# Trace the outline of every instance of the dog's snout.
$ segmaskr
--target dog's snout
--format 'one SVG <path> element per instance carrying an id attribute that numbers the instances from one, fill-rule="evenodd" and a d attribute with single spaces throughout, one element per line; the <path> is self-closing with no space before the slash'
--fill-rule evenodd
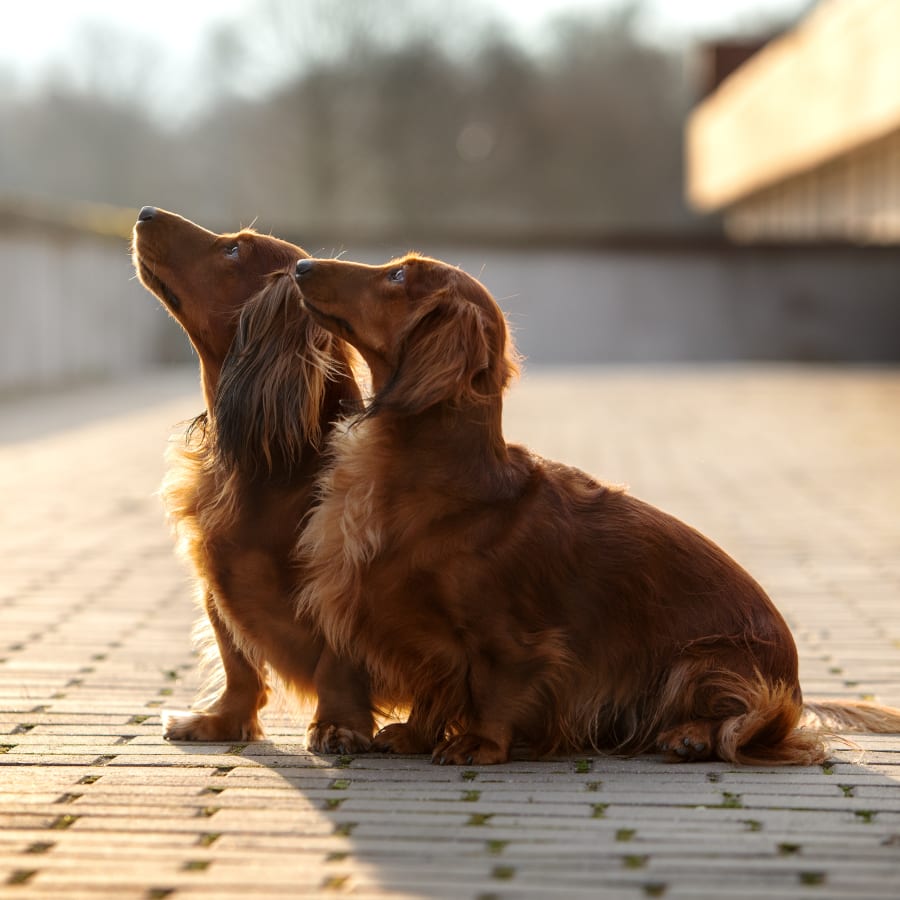
<path id="1" fill-rule="evenodd" d="M 148 221 L 154 218 L 157 212 L 157 208 L 150 206 L 143 206 L 138 215 L 138 221 L 141 222 Z"/>
<path id="2" fill-rule="evenodd" d="M 295 277 L 299 279 L 303 276 L 308 274 L 313 268 L 314 264 L 313 260 L 308 258 L 300 259 L 296 265 L 295 272 Z"/>

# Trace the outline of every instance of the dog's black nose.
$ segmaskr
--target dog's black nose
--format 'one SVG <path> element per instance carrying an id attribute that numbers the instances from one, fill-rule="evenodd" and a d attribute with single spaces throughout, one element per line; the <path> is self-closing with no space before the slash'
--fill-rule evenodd
<path id="1" fill-rule="evenodd" d="M 147 221 L 155 217 L 157 210 L 155 207 L 149 206 L 145 206 L 141 208 L 138 217 L 138 221 Z"/>
<path id="2" fill-rule="evenodd" d="M 307 274 L 312 270 L 314 263 L 313 259 L 303 258 L 298 261 L 295 270 L 295 277 L 299 279 L 301 277 Z"/>

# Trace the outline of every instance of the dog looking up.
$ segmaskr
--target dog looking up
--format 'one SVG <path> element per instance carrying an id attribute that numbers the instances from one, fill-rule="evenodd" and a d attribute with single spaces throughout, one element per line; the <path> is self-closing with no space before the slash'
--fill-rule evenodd
<path id="1" fill-rule="evenodd" d="M 803 714 L 834 727 L 900 732 L 900 709 L 840 701 L 803 707 L 797 653 L 789 628 L 761 587 L 717 545 L 674 517 L 576 470 L 505 442 L 502 431 L 502 395 L 517 367 L 504 316 L 486 288 L 461 270 L 414 254 L 381 267 L 305 258 L 295 268 L 305 307 L 323 326 L 354 345 L 370 367 L 375 396 L 368 410 L 333 438 L 333 463 L 322 477 L 321 504 L 314 510 L 297 548 L 310 570 L 298 607 L 316 618 L 332 645 L 364 663 L 376 685 L 412 700 L 408 722 L 386 726 L 376 737 L 375 746 L 398 752 L 431 752 L 438 763 L 483 764 L 507 761 L 514 743 L 537 755 L 595 749 L 630 754 L 661 750 L 675 760 L 716 759 L 748 764 L 814 764 L 827 758 L 821 730 L 799 728 Z"/>
<path id="2" fill-rule="evenodd" d="M 141 210 L 133 235 L 133 262 L 141 282 L 162 301 L 187 334 L 198 354 L 206 409 L 169 448 L 163 498 L 183 551 L 193 565 L 205 617 L 202 630 L 214 634 L 225 685 L 216 698 L 211 685 L 202 711 L 167 719 L 166 737 L 176 740 L 255 740 L 263 736 L 258 713 L 267 700 L 266 668 L 270 667 L 295 694 L 317 696 L 318 704 L 308 737 L 310 748 L 327 752 L 354 752 L 368 748 L 374 727 L 366 680 L 358 670 L 329 651 L 309 616 L 295 617 L 291 596 L 303 573 L 291 559 L 296 528 L 309 510 L 322 461 L 320 447 L 346 406 L 359 403 L 349 347 L 315 324 L 299 304 L 290 271 L 303 250 L 289 243 L 248 230 L 217 235 L 173 213 L 147 206 Z"/>

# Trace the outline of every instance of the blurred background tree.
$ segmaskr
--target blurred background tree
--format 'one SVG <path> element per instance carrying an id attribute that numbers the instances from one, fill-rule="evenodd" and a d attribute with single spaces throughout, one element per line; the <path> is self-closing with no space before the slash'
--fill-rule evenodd
<path id="1" fill-rule="evenodd" d="M 259 0 L 240 15 L 208 34 L 195 82 L 173 84 L 163 48 L 132 33 L 95 22 L 84 27 L 71 53 L 56 63 L 39 92 L 0 102 L 0 195 L 31 195 L 137 206 L 148 202 L 181 210 L 199 220 L 236 225 L 263 215 L 267 226 L 291 232 L 302 226 L 334 229 L 429 225 L 488 229 L 591 228 L 614 231 L 698 229 L 701 221 L 688 212 L 682 198 L 682 126 L 694 96 L 689 83 L 687 50 L 649 42 L 637 27 L 641 3 L 629 2 L 590 15 L 565 13 L 548 22 L 540 44 L 524 46 L 476 3 L 455 2 L 452 13 L 439 4 L 396 0 L 344 0 L 338 8 L 323 0 Z"/>

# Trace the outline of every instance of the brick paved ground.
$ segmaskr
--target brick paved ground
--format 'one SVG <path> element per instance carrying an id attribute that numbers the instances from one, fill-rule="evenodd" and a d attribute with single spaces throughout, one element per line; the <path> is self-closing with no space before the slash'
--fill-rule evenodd
<path id="1" fill-rule="evenodd" d="M 464 770 L 434 767 L 421 758 L 317 757 L 304 751 L 302 719 L 267 714 L 271 740 L 251 745 L 169 745 L 161 739 L 160 710 L 188 706 L 196 683 L 188 635 L 194 616 L 184 572 L 174 559 L 155 490 L 167 428 L 199 408 L 193 374 L 176 373 L 129 384 L 73 392 L 0 409 L 0 894 L 3 898 L 324 897 L 573 898 L 896 898 L 900 892 L 900 736 L 862 739 L 865 756 L 839 749 L 831 766 L 794 770 L 737 769 L 720 763 L 670 767 L 657 759 L 576 758 Z M 532 374 L 511 394 L 507 418 L 509 435 L 632 489 L 705 530 L 741 560 L 768 587 L 796 631 L 807 694 L 869 696 L 900 705 L 900 371 L 720 368 L 700 371 L 651 369 Z"/>

